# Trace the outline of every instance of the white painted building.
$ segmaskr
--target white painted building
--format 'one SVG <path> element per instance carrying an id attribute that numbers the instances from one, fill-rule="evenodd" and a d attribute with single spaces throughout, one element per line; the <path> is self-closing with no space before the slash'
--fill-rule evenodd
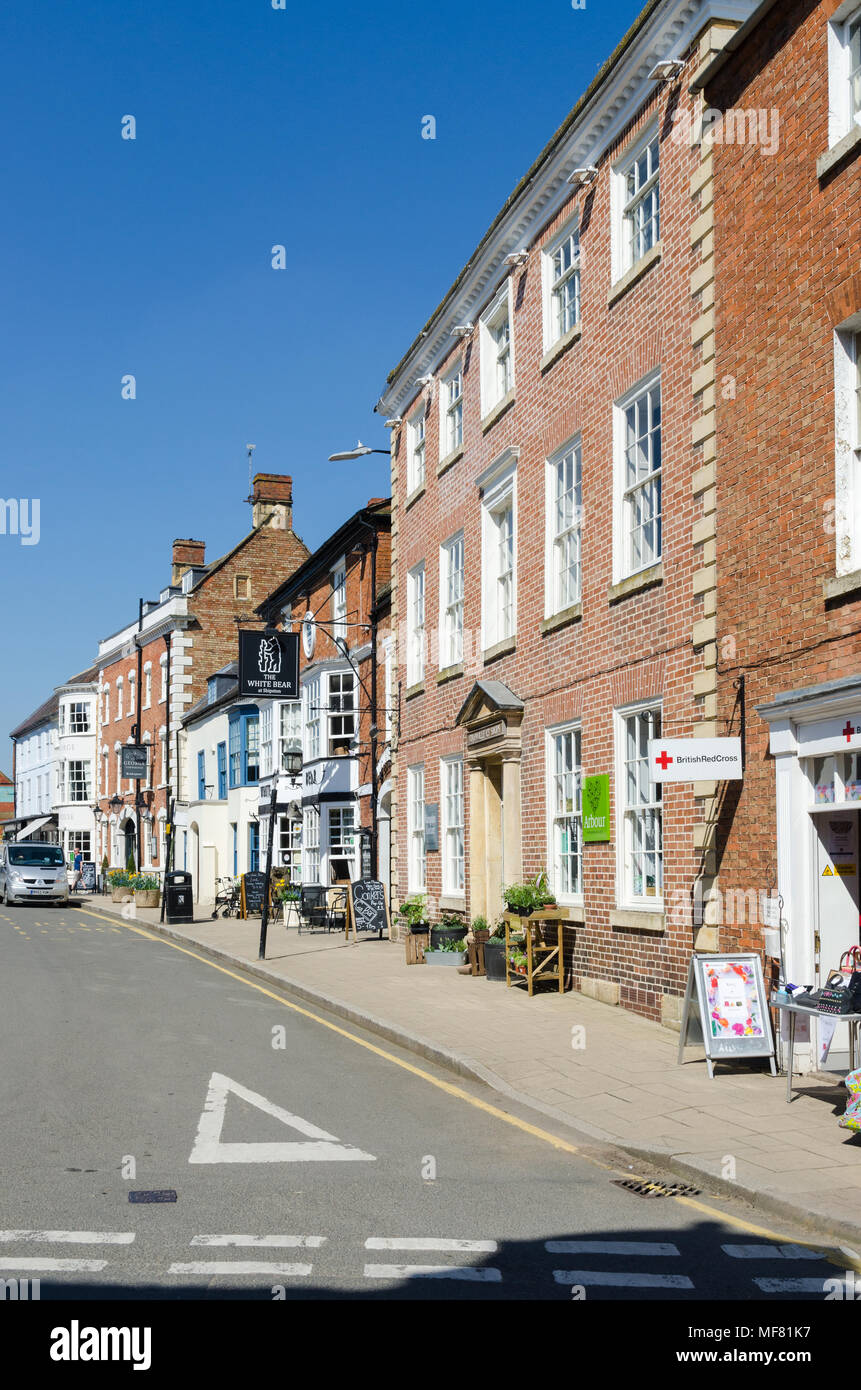
<path id="1" fill-rule="evenodd" d="M 92 667 L 56 687 L 51 697 L 11 733 L 14 749 L 15 817 L 8 830 L 19 839 L 36 839 L 61 844 L 68 860 L 79 850 L 91 861 L 95 851 L 95 777 L 97 737 L 97 671 Z"/>

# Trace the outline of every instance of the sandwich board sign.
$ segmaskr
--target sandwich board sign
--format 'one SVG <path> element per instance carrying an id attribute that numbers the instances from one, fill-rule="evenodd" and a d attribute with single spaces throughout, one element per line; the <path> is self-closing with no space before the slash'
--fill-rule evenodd
<path id="1" fill-rule="evenodd" d="M 714 1062 L 762 1056 L 770 1058 L 771 1075 L 776 1075 L 775 1050 L 760 957 L 757 952 L 721 954 L 696 954 L 691 958 L 681 1022 L 678 1061 L 681 1065 L 692 1017 L 694 990 L 696 994 L 702 1038 L 710 1078 L 714 1077 Z"/>
<path id="2" fill-rule="evenodd" d="M 743 778 L 743 768 L 740 738 L 717 738 L 661 739 L 649 739 L 648 758 L 652 782 L 675 782 L 701 780 L 739 780 Z"/>
<path id="3" fill-rule="evenodd" d="M 379 940 L 389 928 L 388 909 L 384 885 L 381 881 L 369 878 L 352 881 L 349 888 L 350 900 L 350 911 L 347 916 L 346 935 L 349 936 L 351 917 L 354 933 L 379 932 Z"/>

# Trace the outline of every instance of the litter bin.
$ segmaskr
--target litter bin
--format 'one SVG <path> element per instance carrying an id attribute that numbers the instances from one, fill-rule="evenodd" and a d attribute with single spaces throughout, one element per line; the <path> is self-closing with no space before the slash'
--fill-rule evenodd
<path id="1" fill-rule="evenodd" d="M 166 920 L 170 922 L 193 922 L 193 889 L 191 873 L 186 871 L 173 871 L 166 874 L 164 889 L 166 905 Z"/>

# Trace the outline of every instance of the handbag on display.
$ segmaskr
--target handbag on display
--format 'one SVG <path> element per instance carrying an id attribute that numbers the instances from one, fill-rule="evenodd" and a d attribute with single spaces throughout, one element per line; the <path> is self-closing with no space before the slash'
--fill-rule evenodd
<path id="1" fill-rule="evenodd" d="M 839 970 L 830 972 L 822 992 L 818 1007 L 821 1012 L 833 1015 L 861 1012 L 861 947 L 854 946 L 841 955 Z"/>

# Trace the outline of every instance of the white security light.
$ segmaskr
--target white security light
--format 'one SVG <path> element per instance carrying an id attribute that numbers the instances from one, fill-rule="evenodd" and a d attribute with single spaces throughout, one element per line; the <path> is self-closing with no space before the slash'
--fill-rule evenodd
<path id="1" fill-rule="evenodd" d="M 567 183 L 578 186 L 587 186 L 596 180 L 599 172 L 597 167 L 592 165 L 576 168 L 568 178 Z"/>
<path id="2" fill-rule="evenodd" d="M 505 257 L 505 264 L 514 267 L 524 264 L 528 259 L 529 253 L 524 248 L 510 254 Z"/>
<path id="3" fill-rule="evenodd" d="M 648 75 L 648 80 L 658 82 L 668 81 L 677 76 L 684 69 L 684 61 L 679 58 L 670 58 L 658 61 Z"/>

